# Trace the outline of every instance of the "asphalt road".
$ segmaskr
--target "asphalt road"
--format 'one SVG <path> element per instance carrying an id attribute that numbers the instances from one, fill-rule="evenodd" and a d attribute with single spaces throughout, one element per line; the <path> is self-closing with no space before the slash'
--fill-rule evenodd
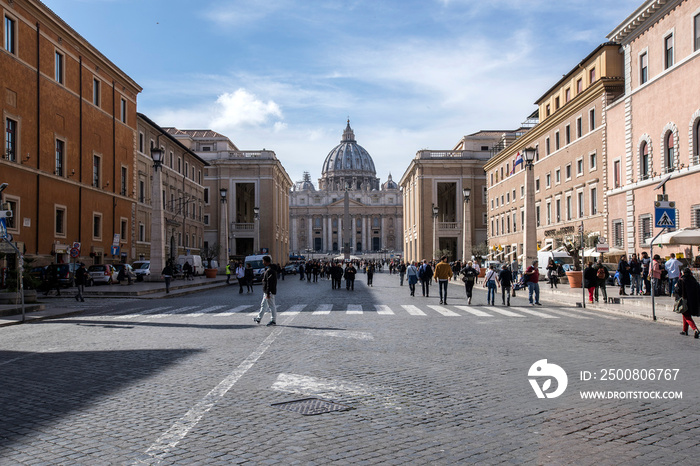
<path id="1" fill-rule="evenodd" d="M 466 463 L 629 464 L 697 464 L 700 441 L 700 376 L 696 367 L 700 340 L 678 335 L 680 328 L 562 306 L 530 307 L 521 295 L 509 307 L 485 305 L 485 291 L 479 287 L 472 306 L 467 306 L 461 282 L 451 282 L 449 305 L 440 307 L 435 285 L 429 298 L 409 297 L 408 286 L 399 287 L 397 275 L 375 274 L 374 287 L 367 287 L 360 273 L 354 291 L 331 290 L 330 282 L 305 283 L 292 276 L 279 283 L 277 302 L 280 312 L 276 327 L 255 324 L 251 315 L 260 305 L 261 292 L 239 294 L 237 286 L 176 298 L 86 302 L 56 301 L 55 305 L 81 308 L 81 315 L 0 329 L 0 464 L 462 464 Z M 307 416 L 288 410 L 309 404 L 271 405 L 310 398 L 323 400 L 312 405 L 342 410 Z M 617 399 L 584 399 L 589 390 Z M 655 399 L 670 393 L 683 399 Z"/>

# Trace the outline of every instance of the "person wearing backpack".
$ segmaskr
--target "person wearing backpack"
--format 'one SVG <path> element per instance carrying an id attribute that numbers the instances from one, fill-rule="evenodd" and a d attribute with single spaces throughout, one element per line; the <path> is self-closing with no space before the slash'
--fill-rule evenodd
<path id="1" fill-rule="evenodd" d="M 421 281 L 422 287 L 423 297 L 429 297 L 429 293 L 430 281 L 432 280 L 433 272 L 432 268 L 428 262 L 424 258 L 423 263 L 419 269 L 419 280 Z"/>
<path id="2" fill-rule="evenodd" d="M 476 277 L 480 274 L 473 266 L 473 262 L 469 261 L 467 264 L 460 272 L 462 276 L 462 280 L 465 284 L 466 293 L 467 299 L 467 304 L 471 305 L 473 287 L 476 281 Z"/>
<path id="3" fill-rule="evenodd" d="M 599 302 L 599 291 L 601 291 L 603 298 L 603 302 L 607 302 L 606 284 L 609 277 L 609 273 L 607 269 L 603 264 L 601 260 L 598 260 L 596 267 L 596 287 L 594 295 L 595 302 Z"/>
<path id="4" fill-rule="evenodd" d="M 415 286 L 418 281 L 418 270 L 415 262 L 414 262 L 409 264 L 409 265 L 406 269 L 407 278 L 410 291 L 410 296 L 415 297 Z"/>
<path id="5" fill-rule="evenodd" d="M 497 288 L 499 284 L 498 275 L 495 270 L 494 264 L 491 264 L 485 276 L 484 285 L 482 285 L 488 289 L 487 294 L 487 301 L 489 305 L 495 305 L 495 296 Z"/>

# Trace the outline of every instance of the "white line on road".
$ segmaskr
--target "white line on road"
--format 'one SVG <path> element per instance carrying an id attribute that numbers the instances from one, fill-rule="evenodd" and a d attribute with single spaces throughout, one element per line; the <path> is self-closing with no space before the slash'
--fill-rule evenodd
<path id="1" fill-rule="evenodd" d="M 375 305 L 375 308 L 377 312 L 377 314 L 382 315 L 394 315 L 394 312 L 386 305 Z"/>
<path id="2" fill-rule="evenodd" d="M 125 319 L 140 317 L 151 315 L 167 309 L 171 309 L 171 306 L 166 306 L 162 307 L 158 307 L 150 309 L 137 313 L 127 314 L 115 316 L 107 316 L 118 320 Z"/>
<path id="3" fill-rule="evenodd" d="M 350 314 L 357 315 L 363 314 L 363 310 L 362 305 L 352 304 L 348 304 L 346 313 L 350 315 Z"/>
<path id="4" fill-rule="evenodd" d="M 219 305 L 217 306 L 212 306 L 193 313 L 184 314 L 191 317 L 198 317 L 208 313 L 210 313 L 222 308 L 227 307 L 224 305 Z"/>
<path id="5" fill-rule="evenodd" d="M 543 318 L 551 318 L 555 319 L 559 318 L 559 317 L 532 310 L 521 307 L 514 307 L 517 311 L 532 315 Z"/>
<path id="6" fill-rule="evenodd" d="M 313 315 L 325 315 L 330 314 L 333 306 L 332 304 L 319 304 L 317 308 L 312 314 Z"/>
<path id="7" fill-rule="evenodd" d="M 403 308 L 411 315 L 422 316 L 426 316 L 426 314 L 414 305 L 402 305 Z"/>
<path id="8" fill-rule="evenodd" d="M 348 331 L 338 330 L 325 330 L 307 329 L 307 333 L 320 336 L 335 337 L 363 340 L 373 340 L 374 338 L 372 334 L 365 332 Z"/>
<path id="9" fill-rule="evenodd" d="M 168 316 L 179 314 L 182 314 L 190 310 L 197 308 L 199 306 L 185 306 L 187 307 L 182 307 L 159 313 L 159 314 L 147 316 L 148 319 L 152 319 L 161 318 Z"/>
<path id="10" fill-rule="evenodd" d="M 494 312 L 510 317 L 525 317 L 523 315 L 511 312 L 504 309 L 500 309 L 495 307 L 487 307 L 488 310 Z"/>
<path id="11" fill-rule="evenodd" d="M 304 304 L 297 304 L 299 305 L 294 305 L 289 308 L 289 309 L 285 311 L 281 311 L 286 315 L 297 315 L 307 306 Z"/>
<path id="12" fill-rule="evenodd" d="M 222 313 L 218 313 L 217 316 L 230 316 L 234 314 L 239 313 L 253 306 L 249 305 L 241 305 Z"/>
<path id="13" fill-rule="evenodd" d="M 459 316 L 461 315 L 457 313 L 446 308 L 442 306 L 433 305 L 429 305 L 428 307 L 436 311 L 444 316 Z"/>
<path id="14" fill-rule="evenodd" d="M 282 331 L 294 318 L 296 314 L 292 314 L 283 322 L 281 327 L 275 327 L 267 338 L 228 376 L 224 379 L 187 412 L 181 419 L 177 421 L 148 448 L 142 458 L 137 459 L 134 464 L 159 464 L 168 453 L 197 425 L 204 415 L 216 405 L 242 376 L 250 369 L 269 348 Z"/>
<path id="15" fill-rule="evenodd" d="M 480 317 L 493 317 L 492 315 L 472 307 L 466 306 L 454 306 L 458 309 L 474 315 Z"/>

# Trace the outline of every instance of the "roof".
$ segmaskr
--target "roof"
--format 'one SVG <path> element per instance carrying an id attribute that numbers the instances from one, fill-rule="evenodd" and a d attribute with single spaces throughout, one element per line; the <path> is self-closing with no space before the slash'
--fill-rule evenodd
<path id="1" fill-rule="evenodd" d="M 165 128 L 161 127 L 145 115 L 137 112 L 138 117 L 141 118 L 149 124 L 158 130 L 169 139 L 173 142 L 179 147 L 204 164 L 204 166 L 211 166 L 208 162 L 204 160 L 195 153 L 185 146 L 171 134 Z"/>
<path id="2" fill-rule="evenodd" d="M 164 130 L 173 135 L 185 135 L 189 136 L 193 138 L 223 138 L 228 139 L 228 137 L 217 132 L 212 130 L 183 130 L 172 127 L 165 127 Z"/>
<path id="3" fill-rule="evenodd" d="M 619 42 L 623 42 L 629 36 L 646 23 L 649 18 L 663 8 L 666 11 L 682 1 L 677 0 L 647 0 L 612 31 L 606 37 L 611 40 Z"/>

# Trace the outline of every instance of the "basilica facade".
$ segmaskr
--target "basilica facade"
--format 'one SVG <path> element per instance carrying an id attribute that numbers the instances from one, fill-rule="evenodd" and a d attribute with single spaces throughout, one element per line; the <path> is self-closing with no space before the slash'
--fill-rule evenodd
<path id="1" fill-rule="evenodd" d="M 318 181 L 318 188 L 315 187 L 308 172 L 304 173 L 304 178 L 293 186 L 290 195 L 290 230 L 291 237 L 290 252 L 300 254 L 311 253 L 332 254 L 341 253 L 344 245 L 349 245 L 351 254 L 383 254 L 387 257 L 401 257 L 403 243 L 402 232 L 403 212 L 401 192 L 389 173 L 387 181 L 382 184 L 377 176 L 373 160 L 369 153 L 356 142 L 354 133 L 348 121 L 340 143 L 329 152 L 322 165 L 321 177 Z M 349 200 L 346 213 L 346 193 Z M 344 225 L 348 218 L 350 225 Z"/>

